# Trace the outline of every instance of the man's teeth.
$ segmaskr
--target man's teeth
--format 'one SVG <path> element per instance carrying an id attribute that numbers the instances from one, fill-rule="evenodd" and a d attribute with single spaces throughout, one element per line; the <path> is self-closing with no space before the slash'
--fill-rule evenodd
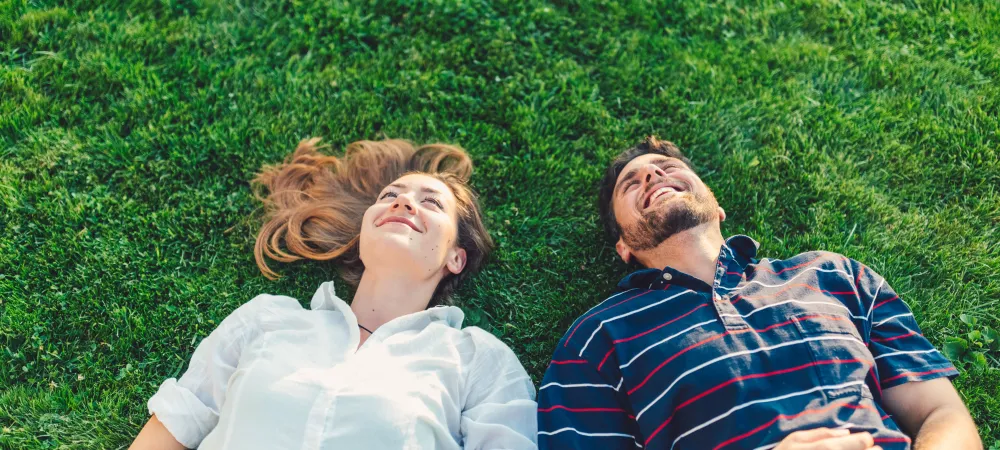
<path id="1" fill-rule="evenodd" d="M 673 192 L 677 192 L 677 190 L 671 187 L 663 187 L 654 192 L 655 193 L 651 196 L 650 201 L 654 200 L 663 195 L 667 193 Z"/>

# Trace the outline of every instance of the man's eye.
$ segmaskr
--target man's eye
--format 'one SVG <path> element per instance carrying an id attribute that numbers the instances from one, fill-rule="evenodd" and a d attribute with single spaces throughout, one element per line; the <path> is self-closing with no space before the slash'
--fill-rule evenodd
<path id="1" fill-rule="evenodd" d="M 390 197 L 390 196 L 394 198 L 397 197 L 397 194 L 393 192 L 389 191 L 382 195 L 379 200 L 381 200 Z"/>

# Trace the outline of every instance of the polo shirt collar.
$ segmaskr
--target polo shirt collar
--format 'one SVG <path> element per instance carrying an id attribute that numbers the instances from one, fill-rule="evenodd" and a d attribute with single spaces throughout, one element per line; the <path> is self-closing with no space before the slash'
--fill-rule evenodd
<path id="1" fill-rule="evenodd" d="M 668 266 L 662 269 L 650 268 L 637 270 L 624 277 L 617 285 L 619 289 L 651 289 L 656 284 L 669 277 L 671 284 L 679 284 L 698 290 L 711 291 L 711 287 L 700 280 L 680 271 Z M 733 269 L 737 267 L 742 271 L 746 266 L 757 262 L 756 257 L 759 247 L 759 243 L 750 237 L 743 235 L 736 235 L 727 239 L 720 250 L 719 262 L 729 269 Z"/>

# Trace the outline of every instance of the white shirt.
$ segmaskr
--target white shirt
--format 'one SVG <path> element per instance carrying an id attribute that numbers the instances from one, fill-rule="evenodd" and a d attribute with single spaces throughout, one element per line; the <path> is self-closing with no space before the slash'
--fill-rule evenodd
<path id="1" fill-rule="evenodd" d="M 307 310 L 291 297 L 262 295 L 239 307 L 198 345 L 189 367 L 180 379 L 167 379 L 148 403 L 148 408 L 180 443 L 190 448 L 211 449 L 536 449 L 536 409 L 534 386 L 513 352 L 493 335 L 476 327 L 460 328 L 465 315 L 456 307 L 437 307 L 397 318 L 379 327 L 358 350 L 360 335 L 356 317 L 348 305 L 335 295 L 332 282 L 322 283 Z"/>

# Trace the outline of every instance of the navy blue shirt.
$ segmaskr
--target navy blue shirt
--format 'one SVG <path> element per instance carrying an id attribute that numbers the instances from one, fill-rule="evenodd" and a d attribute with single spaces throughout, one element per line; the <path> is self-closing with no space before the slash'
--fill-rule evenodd
<path id="1" fill-rule="evenodd" d="M 884 449 L 909 449 L 910 441 L 881 406 L 881 390 L 908 382 L 957 376 L 956 368 L 923 337 L 909 308 L 880 276 L 857 261 L 829 252 L 808 252 L 786 260 L 755 260 L 758 244 L 747 236 L 734 236 L 721 248 L 713 286 L 672 268 L 638 270 L 620 281 L 621 291 L 578 318 L 559 343 L 538 393 L 539 448 L 571 448 L 756 449 L 773 447 L 791 432 L 822 427 L 869 431 Z"/>

